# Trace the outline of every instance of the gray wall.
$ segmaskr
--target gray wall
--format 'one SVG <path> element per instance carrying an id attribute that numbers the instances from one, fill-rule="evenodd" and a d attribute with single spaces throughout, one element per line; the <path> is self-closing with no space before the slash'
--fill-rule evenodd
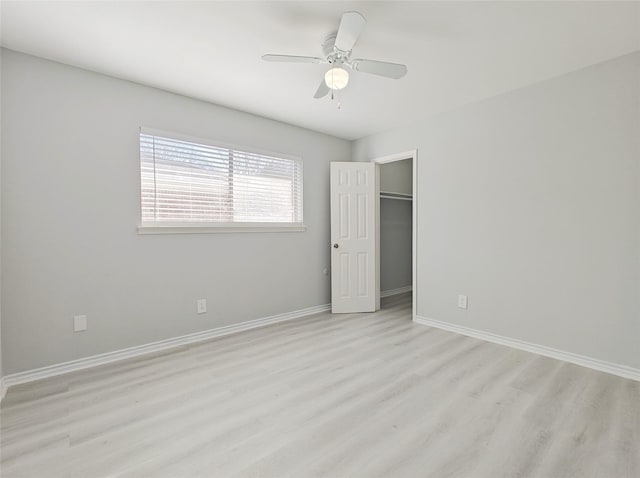
<path id="1" fill-rule="evenodd" d="M 410 286 L 412 282 L 412 202 L 394 199 L 381 199 L 380 206 L 380 249 L 381 291 L 385 291 Z M 402 160 L 380 165 L 380 187 L 381 191 L 412 194 L 412 160 Z"/>
<path id="2" fill-rule="evenodd" d="M 347 141 L 150 88 L 5 50 L 2 56 L 2 232 L 2 324 L 5 373 L 11 373 L 330 302 L 330 279 L 322 271 L 329 266 L 329 162 L 350 160 L 351 145 Z M 260 233 L 181 235 L 138 235 L 139 183 L 138 130 L 140 125 L 300 156 L 304 159 L 304 220 L 309 229 L 302 233 Z M 72 316 L 79 314 L 88 314 L 88 331 L 72 333 Z M 208 298 L 208 314 L 195 315 L 197 298 Z"/>
<path id="3" fill-rule="evenodd" d="M 412 181 L 413 163 L 411 159 L 407 159 L 405 160 L 395 161 L 388 163 L 384 163 L 380 165 L 380 190 L 386 192 L 391 192 L 408 194 L 412 194 L 413 180 Z"/>
<path id="4" fill-rule="evenodd" d="M 572 352 L 623 365 L 640 367 L 640 114 L 640 53 L 634 53 L 453 111 L 422 122 L 359 140 L 353 146 L 353 159 L 362 160 L 418 148 L 418 315 Z M 456 307 L 457 294 L 468 294 L 470 307 L 465 311 Z"/>

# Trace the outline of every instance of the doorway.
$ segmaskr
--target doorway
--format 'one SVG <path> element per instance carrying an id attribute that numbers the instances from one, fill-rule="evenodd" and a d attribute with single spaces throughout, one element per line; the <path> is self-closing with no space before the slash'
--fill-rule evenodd
<path id="1" fill-rule="evenodd" d="M 392 306 L 399 300 L 408 300 L 407 295 L 411 292 L 412 310 L 412 318 L 414 318 L 417 310 L 416 283 L 416 195 L 417 151 L 412 151 L 375 159 L 371 161 L 379 164 L 380 204 L 377 220 L 380 233 L 380 248 L 378 269 L 380 273 L 380 287 L 381 307 Z"/>
<path id="2" fill-rule="evenodd" d="M 330 167 L 331 233 L 331 309 L 333 313 L 373 312 L 381 307 L 381 291 L 388 305 L 396 299 L 407 302 L 404 307 L 411 306 L 413 320 L 417 312 L 417 177 L 417 149 L 364 162 L 332 162 Z M 381 259 L 381 228 L 384 235 L 384 255 Z M 384 260 L 384 276 L 381 288 L 381 271 Z M 404 223 L 399 224 L 400 217 Z M 384 175 L 381 179 L 381 168 Z"/>

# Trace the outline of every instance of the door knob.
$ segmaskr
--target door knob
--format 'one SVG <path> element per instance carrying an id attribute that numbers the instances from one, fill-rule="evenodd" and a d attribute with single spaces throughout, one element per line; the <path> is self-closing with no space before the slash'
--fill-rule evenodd
<path id="1" fill-rule="evenodd" d="M 333 246 L 333 248 L 337 248 L 336 249 L 339 247 L 338 243 L 334 243 Z"/>

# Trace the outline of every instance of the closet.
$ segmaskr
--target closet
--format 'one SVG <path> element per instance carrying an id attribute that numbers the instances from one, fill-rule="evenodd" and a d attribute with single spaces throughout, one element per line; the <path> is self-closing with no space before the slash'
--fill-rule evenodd
<path id="1" fill-rule="evenodd" d="M 381 297 L 392 295 L 411 290 L 412 282 L 412 233 L 413 167 L 412 158 L 380 164 L 380 283 Z"/>

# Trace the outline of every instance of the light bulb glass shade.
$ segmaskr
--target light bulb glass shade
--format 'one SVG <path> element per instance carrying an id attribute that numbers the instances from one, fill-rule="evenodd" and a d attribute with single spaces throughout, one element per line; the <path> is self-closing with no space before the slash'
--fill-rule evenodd
<path id="1" fill-rule="evenodd" d="M 342 68 L 337 67 L 329 70 L 325 75 L 325 82 L 328 87 L 334 90 L 339 90 L 344 88 L 347 86 L 349 79 L 349 75 L 347 71 Z"/>

